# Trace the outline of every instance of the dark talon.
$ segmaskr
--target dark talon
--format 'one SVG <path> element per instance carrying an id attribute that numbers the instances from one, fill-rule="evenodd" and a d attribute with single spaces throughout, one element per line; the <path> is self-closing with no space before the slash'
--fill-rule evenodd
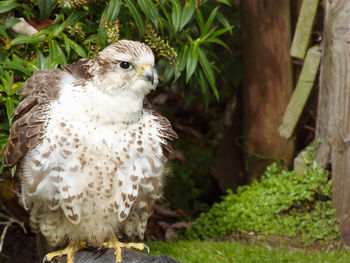
<path id="1" fill-rule="evenodd" d="M 150 249 L 148 245 L 144 244 L 143 243 L 144 246 L 147 250 L 147 254 L 150 254 Z"/>
<path id="2" fill-rule="evenodd" d="M 90 250 L 99 250 L 100 248 L 100 246 L 98 247 L 88 242 L 85 242 L 85 246 Z"/>
<path id="3" fill-rule="evenodd" d="M 102 245 L 98 247 L 97 247 L 95 251 L 95 258 L 98 258 L 104 255 L 107 251 L 103 245 Z"/>

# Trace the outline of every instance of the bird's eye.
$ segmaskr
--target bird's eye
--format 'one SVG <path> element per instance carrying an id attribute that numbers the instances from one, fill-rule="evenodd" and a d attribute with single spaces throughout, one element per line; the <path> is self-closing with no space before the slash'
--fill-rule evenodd
<path id="1" fill-rule="evenodd" d="M 124 61 L 120 61 L 122 62 L 118 62 L 118 67 L 124 70 L 131 70 L 133 67 L 131 63 Z"/>

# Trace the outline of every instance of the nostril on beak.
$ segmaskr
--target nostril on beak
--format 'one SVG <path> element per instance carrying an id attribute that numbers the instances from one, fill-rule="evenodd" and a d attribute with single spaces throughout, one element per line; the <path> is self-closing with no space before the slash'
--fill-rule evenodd
<path id="1" fill-rule="evenodd" d="M 142 77 L 147 80 L 151 82 L 152 86 L 154 83 L 154 75 L 153 70 L 150 69 L 141 74 Z"/>

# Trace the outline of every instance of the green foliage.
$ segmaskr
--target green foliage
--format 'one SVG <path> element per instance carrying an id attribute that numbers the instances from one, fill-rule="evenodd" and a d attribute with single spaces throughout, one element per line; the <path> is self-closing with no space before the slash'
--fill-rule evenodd
<path id="1" fill-rule="evenodd" d="M 236 193 L 228 192 L 221 202 L 214 205 L 209 212 L 202 214 L 191 229 L 187 231 L 186 236 L 189 238 L 216 238 L 235 233 L 239 230 L 252 231 L 266 235 L 278 235 L 292 237 L 301 237 L 301 240 L 307 245 L 311 244 L 313 241 L 318 240 L 327 242 L 333 240 L 339 236 L 339 231 L 332 207 L 331 200 L 331 181 L 326 171 L 316 165 L 310 165 L 306 173 L 302 176 L 297 176 L 294 171 L 281 170 L 275 163 L 268 167 L 260 182 L 256 180 L 250 185 L 239 187 Z M 314 151 L 312 147 L 308 151 Z"/>
<path id="2" fill-rule="evenodd" d="M 230 5 L 228 1 L 220 1 L 216 2 L 188 0 L 180 2 L 179 0 L 140 0 L 136 1 L 126 0 L 108 0 L 101 1 L 79 0 L 23 0 L 5 0 L 0 2 L 0 111 L 2 123 L 0 123 L 0 154 L 2 153 L 8 132 L 8 126 L 11 122 L 10 115 L 20 99 L 14 94 L 36 70 L 53 68 L 73 62 L 82 57 L 93 57 L 107 45 L 122 38 L 144 41 L 153 48 L 158 57 L 159 71 L 163 85 L 176 83 L 187 92 L 197 90 L 204 95 L 205 102 L 208 106 L 211 99 L 210 90 L 213 98 L 219 99 L 219 92 L 216 86 L 216 77 L 220 67 L 214 65 L 218 62 L 217 47 L 227 48 L 221 37 L 227 32 L 232 33 L 230 22 L 220 11 L 221 4 Z M 11 27 L 20 21 L 18 17 L 23 17 L 27 21 L 34 19 L 49 19 L 52 24 L 33 35 L 24 35 L 14 31 Z M 193 97 L 187 96 L 189 100 Z"/>
<path id="3" fill-rule="evenodd" d="M 213 179 L 208 174 L 212 161 L 213 156 L 211 147 L 202 143 L 196 144 L 191 140 L 187 139 L 176 142 L 174 149 L 183 153 L 184 161 L 182 162 L 178 161 L 174 161 L 171 163 L 172 173 L 166 178 L 167 180 L 165 185 L 164 194 L 165 198 L 172 204 L 172 208 L 185 210 L 186 214 L 193 215 L 201 211 L 205 211 L 209 209 L 208 204 L 202 199 L 211 199 L 209 198 L 205 198 L 210 192 Z"/>

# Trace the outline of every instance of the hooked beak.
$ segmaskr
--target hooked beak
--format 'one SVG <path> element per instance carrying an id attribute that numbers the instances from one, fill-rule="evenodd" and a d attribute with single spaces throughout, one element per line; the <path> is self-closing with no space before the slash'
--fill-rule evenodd
<path id="1" fill-rule="evenodd" d="M 140 70 L 137 75 L 146 80 L 150 81 L 153 86 L 154 82 L 154 73 L 151 65 L 144 65 L 146 66 L 142 66 L 141 65 Z"/>

